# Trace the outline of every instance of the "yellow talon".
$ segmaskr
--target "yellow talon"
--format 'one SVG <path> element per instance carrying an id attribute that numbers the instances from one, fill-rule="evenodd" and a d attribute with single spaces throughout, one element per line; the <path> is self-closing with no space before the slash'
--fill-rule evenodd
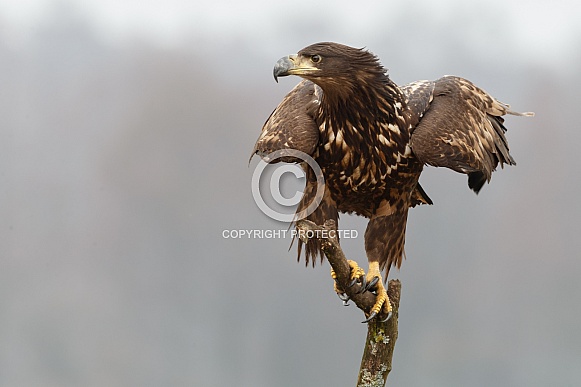
<path id="1" fill-rule="evenodd" d="M 348 263 L 351 269 L 351 273 L 350 278 L 351 281 L 355 281 L 365 275 L 365 274 L 364 270 L 360 267 L 359 266 L 356 261 L 351 260 L 347 260 Z M 338 288 L 336 280 L 334 283 L 334 289 L 336 293 L 341 294 L 345 293 L 344 291 Z M 337 276 L 336 275 L 335 271 L 331 268 L 331 277 L 335 280 Z"/>
<path id="2" fill-rule="evenodd" d="M 372 281 L 377 276 L 379 279 L 375 285 L 376 299 L 375 303 L 371 310 L 367 320 L 363 322 L 368 322 L 376 316 L 380 314 L 380 311 L 384 308 L 386 313 L 389 317 L 392 311 L 392 307 L 387 293 L 383 283 L 383 279 L 380 271 L 378 262 L 370 262 L 369 266 L 369 270 L 367 274 L 367 279 L 368 283 Z"/>
<path id="3" fill-rule="evenodd" d="M 359 266 L 356 261 L 348 260 L 349 265 L 351 268 L 351 275 L 350 279 L 352 280 L 357 279 L 365 275 L 365 274 L 364 270 L 360 267 Z"/>
<path id="4" fill-rule="evenodd" d="M 383 309 L 389 318 L 392 312 L 392 307 L 387 292 L 383 283 L 383 279 L 380 271 L 378 262 L 370 262 L 369 266 L 369 270 L 366 276 L 363 269 L 354 261 L 348 260 L 351 270 L 350 279 L 352 284 L 364 277 L 362 282 L 362 289 L 367 289 L 372 288 L 376 295 L 375 303 L 371 309 L 367 319 L 363 322 L 368 322 L 380 314 Z M 334 280 L 334 290 L 344 302 L 346 306 L 349 297 L 345 295 L 345 291 L 339 288 L 336 281 L 337 277 L 335 271 L 331 268 L 331 276 Z"/>
<path id="5" fill-rule="evenodd" d="M 390 301 L 383 283 L 382 278 L 377 282 L 376 289 L 377 297 L 374 305 L 371 310 L 370 314 L 379 314 L 382 308 L 385 308 L 386 313 L 392 313 L 392 307 Z"/>

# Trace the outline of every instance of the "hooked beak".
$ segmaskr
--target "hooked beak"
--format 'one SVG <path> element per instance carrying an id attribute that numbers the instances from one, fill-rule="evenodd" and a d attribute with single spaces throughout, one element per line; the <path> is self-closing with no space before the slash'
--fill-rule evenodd
<path id="1" fill-rule="evenodd" d="M 298 76 L 308 75 L 316 71 L 319 71 L 320 69 L 309 64 L 307 64 L 304 58 L 300 57 L 296 55 L 289 55 L 278 60 L 273 70 L 273 75 L 276 82 L 278 82 L 278 77 L 281 77 L 291 75 L 300 75 Z"/>

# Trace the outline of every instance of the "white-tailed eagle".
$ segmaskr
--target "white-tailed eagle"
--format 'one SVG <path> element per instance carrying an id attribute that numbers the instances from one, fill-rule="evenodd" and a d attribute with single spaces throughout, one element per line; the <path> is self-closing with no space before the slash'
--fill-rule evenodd
<path id="1" fill-rule="evenodd" d="M 383 310 L 388 314 L 391 308 L 380 272 L 393 266 L 400 267 L 402 262 L 408 209 L 418 204 L 432 203 L 418 182 L 424 165 L 449 168 L 468 175 L 468 186 L 477 194 L 498 166 L 516 164 L 510 154 L 502 115 L 530 115 L 515 112 L 467 80 L 453 76 L 446 76 L 434 81 L 419 81 L 400 87 L 391 81 L 377 57 L 368 51 L 334 43 L 316 43 L 279 60 L 274 69 L 274 78 L 296 74 L 304 79 L 287 95 L 266 121 L 252 154 L 264 155 L 283 149 L 295 149 L 310 155 L 320 165 L 325 181 L 325 193 L 320 206 L 306 218 L 321 226 L 326 220 L 338 221 L 338 213 L 354 213 L 370 219 L 364 236 L 369 268 L 367 275 L 352 261 L 353 278 L 377 293 L 377 299 L 367 322 Z M 316 191 L 316 180 L 311 169 L 306 168 L 307 182 L 297 213 L 310 204 Z M 315 262 L 317 256 L 322 256 L 318 240 L 310 239 L 305 248 L 306 263 Z M 299 258 L 304 244 L 299 240 Z M 290 158 L 282 161 L 301 161 Z"/>

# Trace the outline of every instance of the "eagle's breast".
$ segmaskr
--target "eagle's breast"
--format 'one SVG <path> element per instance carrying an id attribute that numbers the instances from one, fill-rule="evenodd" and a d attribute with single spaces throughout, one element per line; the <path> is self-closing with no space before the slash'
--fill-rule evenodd
<path id="1" fill-rule="evenodd" d="M 368 216 L 378 204 L 389 195 L 391 189 L 409 192 L 417 180 L 421 167 L 413 154 L 409 145 L 409 132 L 401 104 L 398 103 L 391 112 L 381 106 L 371 120 L 360 116 L 344 118 L 344 114 L 335 114 L 327 111 L 320 125 L 321 145 L 317 160 L 321 165 L 328 186 L 332 195 L 343 211 L 354 212 Z M 412 183 L 409 182 L 412 175 L 416 176 Z"/>

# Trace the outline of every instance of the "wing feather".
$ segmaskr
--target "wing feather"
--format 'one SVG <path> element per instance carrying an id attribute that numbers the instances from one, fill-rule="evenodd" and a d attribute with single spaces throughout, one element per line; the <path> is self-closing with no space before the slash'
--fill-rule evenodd
<path id="1" fill-rule="evenodd" d="M 532 115 L 532 113 L 521 114 L 511 111 L 508 105 L 498 101 L 469 81 L 458 77 L 446 76 L 433 82 L 433 90 L 431 101 L 416 127 L 412 129 L 411 146 L 414 153 L 423 163 L 439 167 L 446 167 L 469 175 L 469 187 L 478 193 L 485 182 L 489 182 L 492 174 L 499 163 L 501 167 L 505 164 L 512 165 L 516 164 L 509 152 L 508 142 L 505 136 L 506 130 L 502 116 L 506 114 L 523 115 Z M 421 102 L 415 101 L 414 95 L 410 93 L 410 110 L 414 106 L 425 106 L 426 97 L 424 92 Z M 429 82 L 424 81 L 424 90 Z"/>
<path id="2" fill-rule="evenodd" d="M 320 135 L 319 126 L 315 118 L 319 109 L 322 90 L 312 82 L 303 80 L 289 92 L 265 122 L 260 135 L 252 152 L 251 158 L 255 153 L 265 159 L 270 153 L 280 150 L 292 149 L 301 151 L 313 157 L 319 142 Z M 326 220 L 333 219 L 337 225 L 338 218 L 337 206 L 331 198 L 329 190 L 325 189 L 321 204 L 305 218 L 322 226 Z M 312 169 L 303 163 L 306 177 L 306 186 L 297 210 L 298 215 L 309 206 L 317 194 L 317 180 Z M 306 265 L 310 263 L 314 266 L 318 257 L 322 260 L 320 240 L 316 238 L 310 238 L 305 247 L 301 239 L 297 237 L 298 249 L 298 259 L 300 259 L 302 251 L 304 251 Z M 300 162 L 304 161 L 295 157 L 289 156 L 276 159 L 271 162 Z"/>
<path id="3" fill-rule="evenodd" d="M 404 95 L 406 104 L 408 108 L 407 113 L 408 111 L 410 125 L 412 130 L 416 127 L 429 107 L 429 106 L 433 99 L 433 93 L 435 85 L 435 81 L 428 81 L 425 80 L 421 81 L 415 81 L 400 88 Z"/>
<path id="4" fill-rule="evenodd" d="M 303 80 L 289 92 L 265 122 L 260 135 L 253 149 L 251 157 L 255 154 L 264 157 L 275 151 L 287 149 L 293 149 L 301 151 L 309 155 L 313 154 L 319 142 L 319 129 L 314 117 L 320 105 L 320 96 L 322 91 L 310 81 Z M 275 161 L 292 162 L 302 161 L 289 157 L 285 157 Z"/>

